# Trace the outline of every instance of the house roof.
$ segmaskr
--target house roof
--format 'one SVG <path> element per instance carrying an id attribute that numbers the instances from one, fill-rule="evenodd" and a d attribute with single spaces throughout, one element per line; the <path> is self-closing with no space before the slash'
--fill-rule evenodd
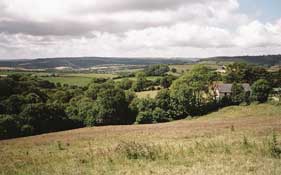
<path id="1" fill-rule="evenodd" d="M 218 83 L 217 88 L 219 92 L 225 92 L 223 93 L 228 92 L 230 93 L 231 92 L 232 84 L 219 84 Z"/>
<path id="2" fill-rule="evenodd" d="M 231 93 L 231 91 L 233 84 L 218 84 L 217 87 L 218 91 L 224 93 Z M 249 84 L 247 83 L 243 83 L 242 86 L 246 92 L 251 91 L 251 88 Z"/>

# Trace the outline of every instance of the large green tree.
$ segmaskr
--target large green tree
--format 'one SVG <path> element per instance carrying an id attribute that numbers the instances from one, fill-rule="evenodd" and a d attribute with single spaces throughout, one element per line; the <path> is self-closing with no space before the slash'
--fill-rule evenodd
<path id="1" fill-rule="evenodd" d="M 134 117 L 130 115 L 129 106 L 129 102 L 128 102 L 124 91 L 118 88 L 113 88 L 109 89 L 105 89 L 101 91 L 98 95 L 97 99 L 95 102 L 97 112 L 96 116 L 96 120 L 98 125 L 119 124 L 129 124 L 134 122 Z"/>
<path id="2" fill-rule="evenodd" d="M 165 76 L 161 78 L 159 84 L 160 82 L 160 85 L 164 88 L 169 88 L 174 80 L 177 78 L 171 75 L 167 75 L 169 76 Z"/>
<path id="3" fill-rule="evenodd" d="M 144 70 L 145 74 L 148 76 L 164 76 L 168 71 L 169 73 L 170 69 L 168 65 L 164 65 L 160 64 L 161 65 L 151 65 Z"/>
<path id="4" fill-rule="evenodd" d="M 243 86 L 240 84 L 235 83 L 232 85 L 231 92 L 231 99 L 234 104 L 238 104 L 242 103 L 245 99 L 245 92 Z"/>
<path id="5" fill-rule="evenodd" d="M 272 89 L 272 87 L 271 87 L 269 82 L 267 80 L 261 79 L 259 80 L 257 80 L 252 86 L 252 95 L 254 99 L 254 100 L 264 103 L 262 102 L 266 102 L 269 96 L 270 92 Z"/>
<path id="6" fill-rule="evenodd" d="M 89 98 L 93 98 L 91 99 L 96 100 L 99 93 L 105 89 L 111 89 L 115 87 L 114 82 L 112 81 L 106 81 L 108 82 L 100 83 L 94 83 L 90 84 L 87 91 L 86 90 L 86 94 Z"/>
<path id="7" fill-rule="evenodd" d="M 37 134 L 41 133 L 58 131 L 72 128 L 71 122 L 68 118 L 62 106 L 53 104 L 46 104 L 41 103 L 37 104 L 33 104 L 27 105 L 24 109 L 20 114 L 23 124 L 31 125 L 34 129 L 34 133 L 32 134 Z"/>
<path id="8" fill-rule="evenodd" d="M 228 83 L 247 83 L 252 84 L 259 79 L 267 79 L 271 78 L 268 76 L 270 75 L 264 67 L 254 65 L 250 65 L 245 63 L 234 63 L 227 66 L 227 73 L 225 77 L 224 75 L 224 81 Z"/>
<path id="9" fill-rule="evenodd" d="M 209 99 L 212 95 L 210 91 L 210 86 L 212 85 L 213 81 L 217 80 L 217 74 L 213 72 L 208 68 L 204 66 L 198 65 L 193 68 L 193 69 L 186 73 L 181 77 L 173 82 L 171 89 L 172 94 L 178 98 L 186 97 L 190 99 L 188 100 L 192 104 L 188 105 L 194 107 L 199 107 Z M 181 96 L 181 92 L 182 94 L 183 92 L 182 97 Z M 188 96 L 185 94 L 189 94 Z"/>
<path id="10" fill-rule="evenodd" d="M 133 81 L 128 78 L 125 78 L 123 79 L 119 82 L 117 82 L 117 87 L 118 87 L 124 90 L 128 90 L 132 88 Z"/>
<path id="11" fill-rule="evenodd" d="M 142 91 L 147 87 L 147 82 L 148 82 L 146 78 L 146 76 L 144 72 L 138 72 L 136 75 L 136 81 L 133 83 L 132 88 L 133 90 L 137 92 Z"/>

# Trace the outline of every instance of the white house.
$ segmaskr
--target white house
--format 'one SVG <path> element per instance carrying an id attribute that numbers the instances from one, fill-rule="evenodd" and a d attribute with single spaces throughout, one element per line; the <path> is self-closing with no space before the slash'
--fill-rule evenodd
<path id="1" fill-rule="evenodd" d="M 216 84 L 214 88 L 215 92 L 216 99 L 220 99 L 224 97 L 225 96 L 231 96 L 232 91 L 231 93 L 231 91 L 233 84 Z M 241 84 L 244 89 L 245 92 L 251 92 L 251 88 L 249 84 L 248 83 L 245 83 Z"/>

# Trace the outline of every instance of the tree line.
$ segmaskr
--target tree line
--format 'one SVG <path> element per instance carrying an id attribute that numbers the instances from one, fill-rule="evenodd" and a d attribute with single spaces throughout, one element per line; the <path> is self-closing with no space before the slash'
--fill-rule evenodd
<path id="1" fill-rule="evenodd" d="M 168 69 L 164 70 L 163 66 L 156 66 L 142 72 L 137 73 L 135 82 L 126 78 L 120 81 L 114 81 L 110 79 L 96 78 L 86 87 L 71 86 L 52 83 L 38 78 L 26 75 L 11 75 L 5 78 L 0 78 L 0 139 L 4 139 L 58 131 L 89 126 L 116 125 L 124 125 L 137 123 L 142 124 L 164 122 L 186 118 L 188 116 L 198 116 L 206 114 L 219 108 L 230 105 L 236 105 L 253 101 L 265 102 L 269 95 L 272 87 L 280 87 L 280 73 L 273 73 L 267 72 L 264 68 L 242 64 L 233 64 L 228 66 L 226 75 L 220 75 L 204 66 L 198 66 L 177 78 L 166 74 Z M 212 85 L 216 81 L 223 81 L 229 83 L 233 83 L 231 96 L 221 100 L 217 100 L 214 96 Z M 162 88 L 155 98 L 147 98 L 141 99 L 137 98 L 135 93 L 157 85 Z M 252 93 L 247 96 L 241 88 L 241 83 L 248 82 L 252 85 Z M 147 80 L 147 75 L 155 75 L 161 72 L 162 78 L 152 82 Z"/>

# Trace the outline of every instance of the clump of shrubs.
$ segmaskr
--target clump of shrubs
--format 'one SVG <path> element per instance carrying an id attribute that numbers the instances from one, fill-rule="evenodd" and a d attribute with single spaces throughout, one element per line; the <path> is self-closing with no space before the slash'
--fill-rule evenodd
<path id="1" fill-rule="evenodd" d="M 151 145 L 143 143 L 139 143 L 132 141 L 134 142 L 124 142 L 118 145 L 115 150 L 118 153 L 125 156 L 128 159 L 136 160 L 137 159 L 142 159 L 154 161 L 157 159 L 161 158 L 163 155 L 163 154 L 160 148 L 156 145 Z"/>

